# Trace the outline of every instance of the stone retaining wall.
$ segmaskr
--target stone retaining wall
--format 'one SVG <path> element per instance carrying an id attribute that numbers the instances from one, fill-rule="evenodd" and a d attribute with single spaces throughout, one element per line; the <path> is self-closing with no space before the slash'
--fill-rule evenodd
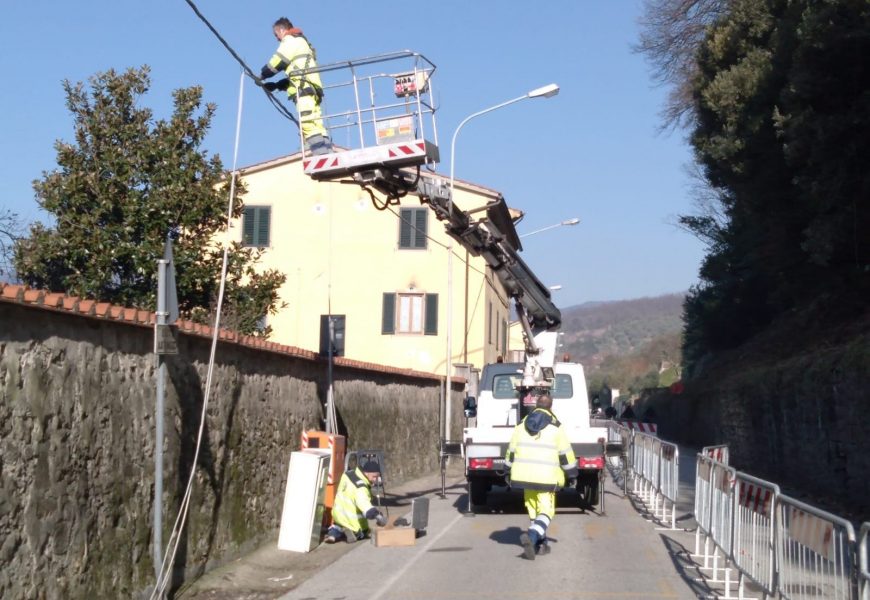
<path id="1" fill-rule="evenodd" d="M 700 447 L 717 444 L 729 444 L 731 463 L 740 470 L 778 484 L 817 506 L 848 518 L 865 521 L 870 515 L 870 444 L 866 430 L 870 421 L 870 336 L 863 335 L 841 345 L 818 348 L 808 353 L 772 360 L 768 364 L 730 369 L 719 377 L 709 377 L 703 387 L 687 384 L 685 394 L 673 395 L 663 391 L 641 401 L 635 408 L 637 415 L 653 407 L 662 438 Z"/>
<path id="2" fill-rule="evenodd" d="M 0 598 L 113 598 L 141 596 L 155 581 L 151 554 L 154 476 L 155 360 L 152 327 L 78 315 L 19 303 L 0 301 Z M 299 356 L 220 341 L 192 496 L 190 513 L 176 562 L 176 583 L 244 553 L 274 534 L 280 522 L 289 453 L 298 448 L 302 429 L 319 429 L 326 382 L 326 362 L 311 356 Z M 383 448 L 389 486 L 436 470 L 440 397 L 438 377 L 361 367 L 346 361 L 335 366 L 335 397 L 340 424 L 351 448 Z M 207 336 L 179 333 L 179 355 L 167 357 L 165 425 L 163 542 L 166 546 L 191 469 L 200 422 L 210 346 Z M 461 412 L 460 386 L 454 386 L 453 412 Z"/>

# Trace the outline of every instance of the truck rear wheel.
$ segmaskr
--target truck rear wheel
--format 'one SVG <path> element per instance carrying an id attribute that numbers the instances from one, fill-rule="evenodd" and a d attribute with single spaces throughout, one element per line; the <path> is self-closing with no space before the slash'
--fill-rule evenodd
<path id="1" fill-rule="evenodd" d="M 578 479 L 577 488 L 581 496 L 581 506 L 592 507 L 597 506 L 599 502 L 599 479 L 596 471 L 591 473 L 582 473 Z"/>
<path id="2" fill-rule="evenodd" d="M 487 496 L 491 488 L 491 484 L 486 481 L 478 479 L 470 479 L 470 492 L 472 505 L 482 506 L 487 504 Z"/>

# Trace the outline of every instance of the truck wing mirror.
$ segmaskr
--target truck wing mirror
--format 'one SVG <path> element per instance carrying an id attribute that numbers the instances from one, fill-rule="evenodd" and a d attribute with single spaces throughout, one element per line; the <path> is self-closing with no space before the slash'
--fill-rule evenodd
<path id="1" fill-rule="evenodd" d="M 464 412 L 466 418 L 471 418 L 476 417 L 476 411 L 477 405 L 476 398 L 472 396 L 466 396 L 464 403 Z"/>

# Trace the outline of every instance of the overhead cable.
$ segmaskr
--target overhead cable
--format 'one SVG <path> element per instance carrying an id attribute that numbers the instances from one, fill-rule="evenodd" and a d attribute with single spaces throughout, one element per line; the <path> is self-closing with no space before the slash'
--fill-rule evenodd
<path id="1" fill-rule="evenodd" d="M 225 48 L 242 67 L 244 71 L 264 92 L 269 100 L 282 115 L 291 120 L 298 127 L 299 123 L 295 116 L 277 99 L 267 90 L 263 87 L 261 78 L 257 76 L 237 53 L 226 41 L 199 10 L 192 0 L 185 0 L 197 16 L 210 30 Z"/>

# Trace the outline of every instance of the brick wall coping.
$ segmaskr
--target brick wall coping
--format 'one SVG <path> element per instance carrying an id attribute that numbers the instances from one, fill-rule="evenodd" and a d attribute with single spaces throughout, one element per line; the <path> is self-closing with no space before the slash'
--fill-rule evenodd
<path id="1" fill-rule="evenodd" d="M 155 312 L 116 305 L 106 302 L 70 296 L 63 293 L 46 291 L 0 281 L 0 303 L 22 304 L 33 308 L 66 313 L 87 318 L 115 321 L 128 325 L 143 327 L 153 327 L 157 321 Z M 293 346 L 285 345 L 254 336 L 241 334 L 237 332 L 221 328 L 219 332 L 219 340 L 273 353 L 314 361 L 326 360 L 314 351 Z M 334 365 L 366 371 L 394 374 L 413 378 L 442 381 L 443 377 L 433 373 L 395 367 L 341 357 L 335 357 Z M 180 320 L 175 323 L 178 330 L 190 335 L 208 338 L 212 337 L 212 327 L 187 320 Z M 465 378 L 453 376 L 452 383 L 465 383 Z"/>

